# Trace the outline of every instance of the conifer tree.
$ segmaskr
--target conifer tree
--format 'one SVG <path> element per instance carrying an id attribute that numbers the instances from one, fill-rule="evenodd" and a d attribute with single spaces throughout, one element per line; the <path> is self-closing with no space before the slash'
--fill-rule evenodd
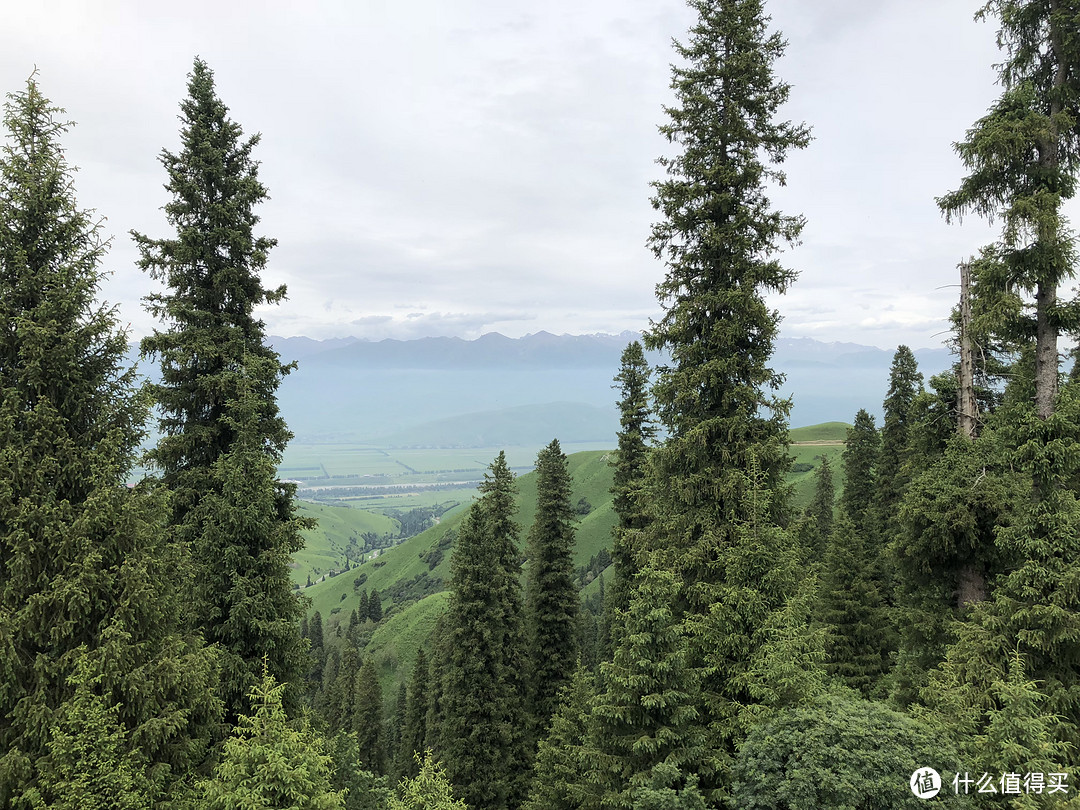
<path id="1" fill-rule="evenodd" d="M 669 566 L 650 563 L 636 576 L 624 633 L 615 652 L 614 662 L 602 664 L 604 689 L 593 702 L 587 746 L 594 764 L 590 780 L 603 808 L 636 809 L 640 792 L 654 786 L 659 774 L 666 778 L 668 789 L 695 788 L 697 776 L 707 770 L 704 734 L 698 716 L 697 678 L 688 663 L 673 606 L 679 590 L 678 580 Z"/>
<path id="2" fill-rule="evenodd" d="M 332 759 L 332 787 L 336 790 L 345 792 L 344 810 L 384 810 L 392 791 L 388 777 L 377 775 L 365 769 L 365 764 L 361 759 L 356 734 L 352 732 L 339 732 L 331 738 L 329 745 L 329 753 Z"/>
<path id="3" fill-rule="evenodd" d="M 382 612 L 381 597 L 377 589 L 373 588 L 369 597 L 367 617 L 372 621 L 378 623 L 382 618 Z"/>
<path id="4" fill-rule="evenodd" d="M 844 485 L 839 504 L 851 520 L 856 531 L 864 535 L 871 527 L 867 525 L 866 515 L 874 500 L 876 489 L 874 471 L 880 447 L 880 437 L 874 425 L 874 417 L 861 408 L 856 415 L 852 428 L 847 431 L 842 458 Z"/>
<path id="5" fill-rule="evenodd" d="M 388 774 L 393 775 L 395 780 L 399 778 L 401 773 L 397 766 L 402 742 L 402 738 L 407 710 L 407 701 L 408 689 L 404 678 L 399 684 L 388 734 Z"/>
<path id="6" fill-rule="evenodd" d="M 876 541 L 881 549 L 895 538 L 896 513 L 910 474 L 905 463 L 908 457 L 913 405 L 917 395 L 923 391 L 923 376 L 918 370 L 917 361 L 909 348 L 901 344 L 895 353 L 890 371 L 888 394 L 883 404 L 884 421 L 881 433 L 881 444 L 875 467 L 875 495 Z"/>
<path id="7" fill-rule="evenodd" d="M 217 727 L 220 705 L 211 694 L 216 673 L 213 656 L 179 624 L 184 609 L 176 584 L 186 570 L 185 556 L 167 546 L 159 517 L 165 501 L 152 485 L 127 488 L 147 414 L 147 401 L 136 392 L 134 372 L 124 367 L 127 342 L 113 309 L 95 303 L 106 246 L 91 215 L 78 207 L 61 139 L 69 126 L 31 78 L 24 91 L 9 95 L 4 108 L 5 143 L 0 154 L 0 807 L 23 804 L 42 784 L 42 769 L 48 766 L 50 733 L 75 695 L 77 666 L 84 657 L 101 680 L 94 686 L 106 714 L 115 706 L 124 740 L 113 738 L 122 757 L 138 751 L 156 777 L 170 784 L 202 760 Z"/>
<path id="8" fill-rule="evenodd" d="M 699 17 L 687 44 L 675 47 L 685 66 L 672 69 L 677 106 L 667 109 L 670 121 L 660 128 L 669 141 L 681 145 L 679 156 L 659 159 L 669 178 L 655 183 L 654 207 L 664 216 L 649 240 L 654 254 L 667 265 L 667 276 L 656 288 L 665 313 L 644 337 L 647 348 L 670 351 L 673 365 L 659 367 L 653 391 L 661 420 L 671 436 L 660 453 L 660 473 L 684 510 L 700 521 L 702 508 L 721 514 L 739 506 L 745 485 L 740 476 L 753 452 L 768 489 L 778 489 L 788 468 L 786 415 L 790 404 L 768 395 L 782 380 L 768 365 L 779 318 L 764 302 L 766 292 L 784 292 L 796 275 L 775 258 L 782 244 L 797 241 L 804 219 L 775 211 L 764 193 L 767 182 L 785 182 L 780 165 L 789 150 L 806 147 L 810 137 L 807 127 L 775 120 L 789 93 L 789 85 L 775 79 L 772 68 L 785 46 L 780 34 L 768 32 L 761 0 L 690 0 Z"/>
<path id="9" fill-rule="evenodd" d="M 368 657 L 356 677 L 356 692 L 353 716 L 353 731 L 356 733 L 360 759 L 366 769 L 381 776 L 386 770 L 386 753 L 382 694 L 376 669 L 372 658 Z"/>
<path id="10" fill-rule="evenodd" d="M 1080 392 L 1068 385 L 1059 393 L 1054 411 L 1044 420 L 1025 402 L 1015 411 L 1007 407 L 996 414 L 1015 431 L 1008 443 L 1017 448 L 1010 461 L 1031 480 L 1038 497 L 1027 496 L 1008 523 L 995 531 L 996 544 L 1008 570 L 998 575 L 990 598 L 972 605 L 967 621 L 956 627 L 957 636 L 938 671 L 931 674 L 931 688 L 925 691 L 953 715 L 974 717 L 965 730 L 969 733 L 984 733 L 1000 684 L 1009 682 L 1010 662 L 1019 655 L 1024 663 L 1023 683 L 1034 681 L 1044 697 L 1043 713 L 1059 718 L 1053 727 L 1059 743 L 1073 744 L 1080 734 L 1080 591 L 1073 585 L 1080 580 L 1080 499 L 1071 484 L 1080 474 Z M 1069 750 L 1069 766 L 1080 764 L 1080 750 Z"/>
<path id="11" fill-rule="evenodd" d="M 403 777 L 412 777 L 416 775 L 417 760 L 415 756 L 423 751 L 426 737 L 426 728 L 429 672 L 425 651 L 421 647 L 418 651 L 407 693 L 406 707 L 397 759 L 397 773 Z"/>
<path id="12" fill-rule="evenodd" d="M 574 512 L 571 503 L 571 480 L 566 457 L 556 439 L 537 455 L 537 507 L 536 518 L 528 537 L 529 573 L 525 614 L 529 635 L 531 712 L 535 735 L 542 738 L 558 705 L 559 693 L 572 675 L 578 658 L 576 630 L 580 602 L 573 578 Z"/>
<path id="13" fill-rule="evenodd" d="M 1012 299 L 1012 304 L 998 309 L 997 326 L 1007 334 L 1034 336 L 1034 401 L 1040 419 L 1052 414 L 1059 381 L 1059 331 L 1079 326 L 1075 300 L 1059 301 L 1059 287 L 1075 275 L 1075 238 L 1063 214 L 1064 203 L 1075 195 L 1080 164 L 1080 30 L 1076 23 L 1080 10 L 1077 0 L 988 0 L 978 17 L 996 16 L 1000 22 L 998 42 L 1006 54 L 998 66 L 1002 95 L 955 147 L 969 173 L 958 189 L 937 201 L 948 220 L 972 213 L 1003 223 L 1002 239 L 985 254 L 978 281 Z"/>
<path id="14" fill-rule="evenodd" d="M 309 728 L 295 729 L 290 726 L 283 707 L 284 685 L 278 685 L 268 672 L 249 695 L 253 716 L 242 715 L 232 736 L 226 741 L 222 757 L 215 770 L 214 776 L 201 785 L 202 795 L 201 806 L 209 810 L 231 810 L 242 807 L 290 810 L 331 810 L 344 807 L 343 792 L 333 790 L 331 784 L 331 757 L 325 753 L 325 741 Z"/>
<path id="15" fill-rule="evenodd" d="M 628 609 L 630 583 L 637 569 L 634 548 L 636 535 L 646 526 L 648 513 L 644 489 L 646 482 L 648 453 L 656 432 L 653 422 L 649 392 L 650 370 L 640 343 L 633 340 L 622 353 L 620 369 L 614 380 L 619 390 L 620 429 L 617 434 L 618 448 L 613 461 L 613 507 L 619 519 L 613 533 L 612 558 L 614 577 L 605 607 L 609 625 L 617 624 L 614 617 Z"/>
<path id="16" fill-rule="evenodd" d="M 423 744 L 424 750 L 431 750 L 437 759 L 442 760 L 442 734 L 445 718 L 443 695 L 443 688 L 450 662 L 450 631 L 449 610 L 440 616 L 436 623 L 435 629 L 431 637 L 432 653 L 429 668 L 428 692 L 425 719 L 425 734 Z"/>
<path id="17" fill-rule="evenodd" d="M 821 456 L 815 476 L 815 495 L 806 510 L 808 550 L 815 561 L 821 559 L 833 527 L 835 495 L 831 466 L 826 456 Z"/>
<path id="18" fill-rule="evenodd" d="M 300 531 L 306 523 L 295 515 L 294 485 L 277 481 L 274 473 L 290 434 L 277 409 L 276 389 L 289 369 L 264 341 L 264 324 L 253 315 L 255 306 L 282 301 L 285 289 L 265 290 L 259 278 L 275 240 L 255 235 L 255 207 L 268 197 L 252 155 L 259 136 L 246 139 L 215 92 L 213 73 L 198 58 L 189 77 L 187 98 L 181 103 L 181 152 L 161 152 L 172 200 L 163 209 L 176 235 L 158 240 L 133 233 L 141 254 L 140 266 L 168 290 L 147 297 L 148 309 L 168 326 L 143 340 L 142 351 L 161 360 L 162 382 L 151 387 L 161 412 L 161 441 L 149 455 L 172 494 L 170 519 L 177 541 L 192 550 L 195 563 L 194 613 L 206 639 L 225 649 L 227 666 L 222 688 L 231 722 L 243 708 L 246 694 L 258 682 L 264 654 L 274 678 L 285 685 L 298 684 L 304 671 L 303 646 L 297 629 L 302 606 L 288 583 L 287 555 L 303 546 Z M 257 476 L 244 480 L 245 465 L 257 463 Z M 228 530 L 237 523 L 249 531 Z M 286 690 L 286 707 L 294 700 Z"/>
<path id="19" fill-rule="evenodd" d="M 954 641 L 955 622 L 966 620 L 970 607 L 988 597 L 986 582 L 1011 567 L 996 539 L 1000 530 L 1015 522 L 1017 513 L 1030 498 L 1030 479 L 1023 476 L 995 424 L 999 417 L 991 416 L 988 426 L 975 441 L 964 435 L 953 435 L 941 456 L 931 461 L 910 482 L 899 512 L 900 536 L 889 551 L 898 581 L 899 639 L 893 698 L 901 705 L 920 701 L 919 692 L 926 686 L 928 673 L 944 659 L 948 645 Z"/>
<path id="20" fill-rule="evenodd" d="M 826 668 L 829 674 L 841 680 L 844 684 L 868 697 L 874 694 L 888 666 L 890 626 L 884 613 L 884 605 L 872 577 L 871 562 L 867 556 L 864 542 L 847 513 L 841 513 L 829 538 L 825 561 L 818 618 L 827 630 L 826 645 Z"/>
<path id="21" fill-rule="evenodd" d="M 332 730 L 351 730 L 354 713 L 357 683 L 357 677 L 362 665 L 360 653 L 355 644 L 347 640 L 342 646 L 335 679 L 329 686 L 325 699 L 327 721 Z"/>
<path id="22" fill-rule="evenodd" d="M 48 744 L 49 754 L 44 763 L 41 796 L 52 810 L 150 810 L 156 790 L 146 773 L 146 762 L 140 751 L 131 750 L 126 739 L 126 731 L 119 722 L 119 706 L 107 704 L 106 698 L 94 691 L 103 679 L 100 673 L 94 674 L 86 657 L 78 660 L 76 672 L 69 680 L 75 688 L 75 694 L 63 707 Z"/>
<path id="23" fill-rule="evenodd" d="M 499 453 L 480 487 L 481 498 L 475 502 L 461 525 L 452 562 L 451 584 L 452 595 L 447 617 L 445 663 L 443 667 L 439 728 L 440 752 L 453 786 L 468 805 L 498 810 L 518 808 L 524 798 L 529 765 L 524 681 L 521 674 L 525 660 L 521 589 L 516 559 L 518 528 L 515 522 L 514 477 L 507 466 L 504 453 Z"/>
<path id="24" fill-rule="evenodd" d="M 465 802 L 453 797 L 452 785 L 448 780 L 440 764 L 434 760 L 431 752 L 427 751 L 422 758 L 417 754 L 415 767 L 416 775 L 401 782 L 397 795 L 390 797 L 388 810 L 469 810 Z"/>
<path id="25" fill-rule="evenodd" d="M 579 668 L 560 694 L 560 705 L 554 716 L 547 737 L 540 742 L 528 799 L 523 810 L 579 810 L 584 807 L 594 806 L 598 798 L 589 783 L 590 765 L 586 751 L 592 697 L 591 676 L 584 668 Z"/>
<path id="26" fill-rule="evenodd" d="M 662 216 L 648 243 L 668 270 L 656 292 L 665 312 L 644 337 L 647 349 L 668 351 L 671 364 L 657 368 L 653 396 L 668 439 L 653 452 L 655 518 L 647 531 L 649 547 L 674 549 L 679 581 L 684 582 L 676 613 L 684 613 L 691 666 L 701 673 L 704 701 L 699 722 L 709 730 L 710 765 L 702 770 L 702 789 L 713 802 L 723 793 L 724 770 L 745 730 L 742 717 L 758 702 L 749 692 L 747 673 L 765 636 L 761 629 L 795 592 L 799 578 L 790 558 L 792 540 L 775 529 L 787 522 L 789 506 L 784 478 L 790 464 L 786 445 L 789 402 L 774 395 L 782 379 L 769 365 L 780 318 L 764 301 L 767 294 L 784 292 L 796 275 L 777 258 L 782 246 L 797 241 L 805 220 L 776 211 L 765 194 L 767 185 L 786 181 L 780 166 L 790 150 L 804 148 L 811 138 L 807 126 L 777 119 L 791 87 L 775 77 L 773 67 L 785 49 L 781 34 L 769 31 L 761 0 L 690 0 L 698 16 L 687 43 L 675 45 L 683 64 L 672 69 L 676 100 L 661 131 L 680 153 L 660 159 L 669 176 L 655 184 L 654 206 Z"/>
<path id="27" fill-rule="evenodd" d="M 967 765 L 948 741 L 942 727 L 918 721 L 875 702 L 860 699 L 844 691 L 825 694 L 810 705 L 778 712 L 754 728 L 741 748 L 735 770 L 733 805 L 743 810 L 819 810 L 823 808 L 888 808 L 892 810 L 917 810 L 929 804 L 909 789 L 908 776 L 929 762 Z M 970 807 L 970 796 L 956 795 L 948 784 L 931 804 L 948 807 Z"/>

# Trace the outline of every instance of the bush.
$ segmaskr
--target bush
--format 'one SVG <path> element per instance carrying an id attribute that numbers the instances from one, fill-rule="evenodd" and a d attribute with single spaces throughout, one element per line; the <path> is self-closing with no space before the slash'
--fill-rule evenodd
<path id="1" fill-rule="evenodd" d="M 967 797 L 952 794 L 952 772 L 944 769 L 959 766 L 959 757 L 940 729 L 936 729 L 878 703 L 861 699 L 854 692 L 827 695 L 809 707 L 786 710 L 753 729 L 742 746 L 733 773 L 733 804 L 743 810 L 817 810 L 821 808 L 926 808 L 926 802 L 912 794 L 908 780 L 918 768 L 931 767 L 940 772 L 943 784 L 935 805 L 961 807 Z"/>

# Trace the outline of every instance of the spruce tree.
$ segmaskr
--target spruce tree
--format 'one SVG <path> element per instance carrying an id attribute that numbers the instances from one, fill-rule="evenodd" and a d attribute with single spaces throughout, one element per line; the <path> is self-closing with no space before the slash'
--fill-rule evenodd
<path id="1" fill-rule="evenodd" d="M 799 581 L 790 559 L 791 540 L 774 530 L 787 522 L 789 507 L 784 477 L 791 463 L 786 449 L 789 402 L 774 395 L 783 378 L 769 367 L 780 318 L 764 301 L 767 294 L 784 292 L 796 275 L 777 258 L 783 245 L 797 242 L 804 220 L 775 210 L 766 195 L 766 185 L 786 181 L 780 166 L 790 150 L 804 148 L 810 140 L 808 127 L 778 119 L 791 87 L 775 77 L 773 67 L 785 49 L 781 34 L 769 31 L 761 0 L 690 0 L 698 18 L 687 43 L 675 45 L 683 64 L 672 69 L 676 100 L 661 131 L 679 152 L 659 160 L 669 176 L 655 185 L 654 206 L 662 216 L 648 243 L 668 271 L 656 290 L 665 314 L 645 335 L 646 348 L 668 352 L 670 363 L 657 369 L 653 395 L 668 439 L 654 451 L 655 515 L 646 535 L 651 548 L 673 548 L 681 588 L 676 613 L 684 613 L 691 666 L 701 673 L 704 702 L 699 722 L 709 730 L 710 765 L 702 770 L 702 787 L 712 802 L 723 794 L 724 770 L 745 730 L 743 718 L 758 701 L 750 692 L 747 672 L 766 637 L 762 630 L 792 595 Z"/>
<path id="2" fill-rule="evenodd" d="M 380 776 L 386 772 L 386 750 L 383 717 L 383 700 L 377 672 L 372 658 L 368 656 L 356 677 L 356 692 L 354 705 L 352 726 L 357 738 L 360 759 L 366 769 Z"/>
<path id="3" fill-rule="evenodd" d="M 807 549 L 815 561 L 821 559 L 833 527 L 835 496 L 835 486 L 833 482 L 831 466 L 827 457 L 821 456 L 815 476 L 815 490 L 813 499 L 805 510 Z"/>
<path id="4" fill-rule="evenodd" d="M 436 670 L 443 672 L 439 704 L 442 716 L 438 724 L 440 754 L 457 792 L 471 806 L 500 810 L 519 807 L 524 798 L 529 767 L 525 686 L 522 671 L 526 659 L 517 549 L 518 526 L 515 522 L 514 477 L 507 466 L 504 453 L 499 453 L 480 487 L 481 498 L 475 502 L 461 525 L 452 562 L 451 582 L 452 594 L 447 616 L 445 663 Z"/>
<path id="5" fill-rule="evenodd" d="M 1073 744 L 1080 734 L 1080 591 L 1074 585 L 1080 581 L 1080 499 L 1072 484 L 1080 473 L 1080 391 L 1068 385 L 1058 395 L 1055 408 L 1045 420 L 1027 403 L 997 412 L 1014 432 L 1008 443 L 1016 448 L 1009 461 L 1028 477 L 1038 498 L 1028 494 L 1008 521 L 995 532 L 997 552 L 1002 555 L 1006 570 L 995 577 L 995 586 L 989 598 L 972 605 L 967 620 L 955 628 L 956 637 L 925 693 L 950 714 L 972 718 L 964 732 L 984 733 L 1001 698 L 994 695 L 1000 684 L 1009 682 L 1010 663 L 1018 654 L 1024 661 L 1024 682 L 1034 681 L 1044 697 L 1042 712 L 1058 718 L 1052 727 L 1059 743 Z M 1069 750 L 1069 766 L 1080 764 L 1080 750 Z"/>
<path id="6" fill-rule="evenodd" d="M 226 741 L 221 759 L 212 778 L 201 784 L 201 806 L 209 810 L 231 810 L 242 807 L 290 810 L 332 810 L 345 807 L 343 792 L 331 789 L 331 757 L 327 754 L 325 741 L 306 726 L 299 729 L 290 726 L 283 707 L 284 685 L 278 685 L 272 675 L 266 673 L 249 696 L 249 703 L 253 708 L 252 716 L 242 715 L 232 736 Z"/>
<path id="7" fill-rule="evenodd" d="M 697 676 L 689 665 L 674 608 L 679 588 L 678 579 L 668 565 L 649 563 L 636 576 L 625 630 L 611 664 L 602 664 L 604 689 L 593 702 L 587 746 L 594 765 L 590 770 L 591 788 L 604 808 L 636 809 L 638 794 L 654 785 L 658 772 L 666 777 L 668 789 L 695 788 L 698 775 L 707 771 L 704 734 L 698 716 Z"/>
<path id="8" fill-rule="evenodd" d="M 979 13 L 980 17 L 996 16 L 1000 22 L 998 42 L 1006 54 L 998 66 L 1002 95 L 955 147 L 969 172 L 958 189 L 937 200 L 948 220 L 972 213 L 1003 223 L 1002 239 L 989 250 L 977 279 L 984 287 L 995 288 L 1011 300 L 1011 305 L 998 308 L 996 320 L 1006 333 L 1034 336 L 1034 402 L 1040 419 L 1052 414 L 1059 381 L 1059 332 L 1080 326 L 1075 301 L 1059 301 L 1059 287 L 1075 275 L 1075 239 L 1063 214 L 1064 203 L 1076 194 L 1080 154 L 1080 28 L 1077 24 L 1080 8 L 1076 0 L 989 0 Z"/>
<path id="9" fill-rule="evenodd" d="M 373 588 L 369 597 L 367 617 L 372 621 L 378 623 L 382 618 L 382 613 L 381 596 L 377 589 Z"/>
<path id="10" fill-rule="evenodd" d="M 612 557 L 614 576 L 606 607 L 609 626 L 616 626 L 618 613 L 628 610 L 630 583 L 637 569 L 635 547 L 636 538 L 648 521 L 648 509 L 644 489 L 647 479 L 647 466 L 648 453 L 656 433 L 649 394 L 650 370 L 640 343 L 633 340 L 622 353 L 620 369 L 614 380 L 619 391 L 620 429 L 617 434 L 618 449 L 613 459 L 613 507 L 619 520 L 613 531 Z"/>
<path id="11" fill-rule="evenodd" d="M 390 797 L 387 810 L 470 810 L 465 802 L 454 798 L 451 784 L 448 780 L 441 765 L 433 759 L 431 752 L 427 751 L 422 758 L 417 754 L 414 768 L 416 775 L 402 781 L 398 789 L 398 794 Z"/>
<path id="12" fill-rule="evenodd" d="M 432 649 L 429 672 L 427 704 L 424 722 L 425 732 L 423 743 L 424 750 L 431 750 L 437 759 L 442 760 L 442 732 L 445 720 L 444 702 L 443 698 L 446 675 L 449 667 L 451 654 L 450 645 L 450 617 L 448 609 L 438 619 L 431 637 Z"/>
<path id="13" fill-rule="evenodd" d="M 79 208 L 61 139 L 70 127 L 30 78 L 24 91 L 9 95 L 4 108 L 5 143 L 0 154 L 0 806 L 21 805 L 42 787 L 53 729 L 62 728 L 76 695 L 78 663 L 84 658 L 101 679 L 93 686 L 107 715 L 115 707 L 124 738 L 111 737 L 122 759 L 137 751 L 156 778 L 170 784 L 200 762 L 217 730 L 220 705 L 211 695 L 215 676 L 213 656 L 178 623 L 184 606 L 176 585 L 186 574 L 185 555 L 167 545 L 159 516 L 165 505 L 160 491 L 149 485 L 127 487 L 147 415 L 147 402 L 136 390 L 133 370 L 125 368 L 126 339 L 113 309 L 96 303 L 105 248 L 92 214 Z"/>
<path id="14" fill-rule="evenodd" d="M 335 680 L 328 685 L 325 698 L 325 714 L 331 730 L 351 730 L 354 713 L 356 695 L 357 677 L 362 665 L 360 653 L 355 644 L 347 640 L 342 644 Z"/>
<path id="15" fill-rule="evenodd" d="M 531 713 L 535 736 L 543 738 L 558 704 L 559 693 L 572 675 L 578 658 L 578 646 L 575 634 L 580 602 L 573 578 L 572 556 L 575 536 L 574 513 L 571 503 L 571 480 L 566 457 L 555 439 L 537 455 L 537 516 L 528 536 L 529 572 L 525 613 L 529 636 Z"/>
<path id="16" fill-rule="evenodd" d="M 256 206 L 268 197 L 252 156 L 259 136 L 246 139 L 216 94 L 212 71 L 198 58 L 189 77 L 187 98 L 181 103 L 181 151 L 161 153 L 172 198 L 163 210 L 176 235 L 158 240 L 133 233 L 141 254 L 140 267 L 168 289 L 147 298 L 149 311 L 168 325 L 142 341 L 143 353 L 161 360 L 161 383 L 151 387 L 161 413 L 161 441 L 148 455 L 172 493 L 170 521 L 177 541 L 192 550 L 195 562 L 194 615 L 206 639 L 224 648 L 227 665 L 222 688 L 230 720 L 236 720 L 249 690 L 257 683 L 264 654 L 274 678 L 286 685 L 298 684 L 304 671 L 304 649 L 297 629 L 302 605 L 289 585 L 288 556 L 301 547 L 304 521 L 295 515 L 294 486 L 276 480 L 274 473 L 290 434 L 277 408 L 276 389 L 289 369 L 264 341 L 264 324 L 253 315 L 256 306 L 282 301 L 286 289 L 266 290 L 259 279 L 275 240 L 255 235 Z M 245 480 L 245 469 L 254 463 L 257 475 Z M 286 707 L 296 698 L 286 691 Z"/>
<path id="17" fill-rule="evenodd" d="M 690 0 L 699 17 L 687 44 L 675 47 L 685 66 L 672 68 L 677 100 L 660 132 L 682 149 L 678 156 L 659 159 L 669 178 L 655 183 L 654 206 L 664 217 L 654 228 L 649 243 L 656 257 L 666 263 L 667 275 L 656 289 L 665 314 L 645 335 L 646 348 L 669 351 L 672 364 L 659 367 L 653 391 L 661 420 L 671 436 L 660 453 L 660 472 L 677 503 L 697 521 L 706 519 L 701 510 L 722 515 L 741 504 L 742 478 L 752 452 L 770 490 L 779 488 L 789 465 L 786 452 L 788 403 L 769 394 L 782 380 L 769 366 L 779 316 L 765 304 L 764 294 L 785 291 L 796 275 L 775 258 L 782 244 L 797 241 L 804 219 L 775 211 L 765 195 L 765 184 L 785 182 L 780 165 L 789 150 L 806 147 L 810 137 L 807 127 L 775 120 L 790 88 L 773 75 L 773 64 L 784 51 L 781 35 L 769 32 L 761 0 Z M 702 527 L 686 526 L 690 543 Z"/>
<path id="18" fill-rule="evenodd" d="M 547 736 L 540 742 L 528 799 L 523 810 L 578 810 L 595 805 L 598 798 L 589 783 L 590 763 L 586 753 L 590 715 L 590 703 L 593 696 L 590 673 L 583 668 L 579 668 L 560 694 L 560 705 L 554 716 Z"/>
<path id="19" fill-rule="evenodd" d="M 888 667 L 888 657 L 890 629 L 880 594 L 872 578 L 871 562 L 867 557 L 864 540 L 846 513 L 841 513 L 829 538 L 824 568 L 818 618 L 826 630 L 826 670 L 850 688 L 860 691 L 867 697 L 874 695 Z"/>
<path id="20" fill-rule="evenodd" d="M 861 408 L 856 415 L 853 425 L 846 433 L 845 445 L 842 455 L 842 463 L 844 474 L 844 486 L 840 499 L 840 506 L 852 521 L 857 532 L 863 534 L 870 528 L 866 521 L 867 511 L 871 508 L 876 492 L 874 471 L 880 447 L 880 437 L 874 425 L 874 417 Z"/>
<path id="21" fill-rule="evenodd" d="M 76 671 L 68 681 L 75 687 L 75 694 L 63 707 L 48 744 L 49 755 L 43 764 L 42 798 L 55 797 L 47 804 L 52 810 L 150 810 L 156 790 L 147 775 L 145 758 L 127 744 L 127 732 L 119 722 L 119 707 L 108 703 L 96 690 L 103 679 L 101 674 L 93 672 L 86 657 L 79 659 Z"/>
<path id="22" fill-rule="evenodd" d="M 876 523 L 874 540 L 882 549 L 895 538 L 896 517 L 900 502 L 910 476 L 907 461 L 911 436 L 912 407 L 918 394 L 923 391 L 923 376 L 918 370 L 917 361 L 909 348 L 901 344 L 895 353 L 890 371 L 888 392 L 883 404 L 884 420 L 881 435 L 881 444 L 875 467 L 875 493 L 874 506 Z"/>
<path id="23" fill-rule="evenodd" d="M 406 707 L 400 742 L 397 754 L 396 772 L 403 777 L 412 777 L 416 775 L 417 761 L 415 756 L 424 750 L 426 731 L 429 675 L 427 657 L 422 647 L 418 651 L 407 693 Z"/>

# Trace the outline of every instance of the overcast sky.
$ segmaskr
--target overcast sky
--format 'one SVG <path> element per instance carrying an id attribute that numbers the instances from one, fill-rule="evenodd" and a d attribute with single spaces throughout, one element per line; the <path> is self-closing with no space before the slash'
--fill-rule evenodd
<path id="1" fill-rule="evenodd" d="M 155 285 L 136 268 L 130 229 L 166 237 L 161 149 L 178 150 L 178 107 L 195 54 L 214 69 L 220 95 L 246 133 L 263 133 L 257 156 L 272 199 L 261 206 L 261 233 L 279 239 L 264 281 L 289 285 L 289 301 L 261 312 L 270 334 L 386 338 L 446 335 L 615 332 L 644 329 L 660 312 L 653 290 L 665 271 L 644 246 L 653 220 L 649 182 L 662 176 L 654 159 L 668 148 L 657 131 L 670 93 L 671 38 L 684 38 L 694 16 L 680 0 L 554 0 L 539 4 L 469 0 L 199 1 L 172 4 L 119 0 L 5 1 L 0 32 L 0 90 L 18 90 L 36 65 L 41 89 L 78 124 L 65 138 L 81 206 L 97 209 L 113 239 L 104 294 L 138 336 L 154 326 L 139 302 Z M 788 161 L 789 186 L 773 196 L 783 210 L 808 217 L 802 244 L 784 257 L 801 276 L 788 295 L 777 298 L 785 336 L 890 346 L 937 346 L 956 292 L 956 265 L 995 234 L 982 222 L 945 225 L 933 199 L 955 187 L 964 173 L 951 147 L 997 96 L 995 25 L 972 22 L 980 0 L 771 0 L 766 7 L 790 44 L 777 73 L 794 86 L 785 116 L 811 124 L 816 140 Z"/>

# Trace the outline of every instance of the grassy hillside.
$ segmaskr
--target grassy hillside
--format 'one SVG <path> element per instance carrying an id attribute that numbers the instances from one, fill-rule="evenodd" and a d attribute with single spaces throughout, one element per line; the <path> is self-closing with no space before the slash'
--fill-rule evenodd
<path id="1" fill-rule="evenodd" d="M 844 443 L 846 436 L 846 432 L 852 426 L 844 422 L 829 422 L 821 424 L 798 428 L 789 429 L 789 440 L 794 444 L 806 442 L 835 442 Z"/>
<path id="2" fill-rule="evenodd" d="M 346 627 L 351 613 L 358 605 L 360 592 L 378 588 L 387 617 L 379 626 L 362 654 L 375 656 L 385 696 L 396 695 L 397 682 L 409 675 L 419 645 L 424 642 L 446 604 L 453 534 L 467 511 L 466 504 L 443 515 L 439 524 L 354 568 L 303 590 L 311 600 L 311 611 L 319 610 L 324 619 L 326 638 L 333 642 Z M 608 547 L 615 518 L 611 503 L 612 469 L 609 463 L 609 451 L 589 451 L 567 457 L 572 480 L 572 504 L 584 498 L 593 509 L 578 522 L 573 565 L 582 566 L 603 548 Z M 518 477 L 518 521 L 523 547 L 536 510 L 536 475 L 530 473 Z M 400 601 L 393 600 L 396 590 Z"/>
<path id="3" fill-rule="evenodd" d="M 316 518 L 318 522 L 316 528 L 304 532 L 305 548 L 293 556 L 292 580 L 303 587 L 309 575 L 313 581 L 326 574 L 329 570 L 342 567 L 344 563 L 344 552 L 353 538 L 362 546 L 361 536 L 366 532 L 373 532 L 378 535 L 396 535 L 400 528 L 397 521 L 384 515 L 356 508 L 326 505 L 300 501 L 299 512 L 302 517 Z"/>
<path id="4" fill-rule="evenodd" d="M 832 468 L 834 485 L 838 494 L 841 490 L 844 482 L 841 460 L 846 433 L 851 425 L 841 422 L 830 422 L 821 424 L 789 430 L 790 443 L 790 453 L 794 459 L 793 470 L 788 479 L 795 486 L 793 504 L 797 509 L 802 509 L 810 502 L 814 493 L 816 473 L 822 457 L 827 458 Z"/>

